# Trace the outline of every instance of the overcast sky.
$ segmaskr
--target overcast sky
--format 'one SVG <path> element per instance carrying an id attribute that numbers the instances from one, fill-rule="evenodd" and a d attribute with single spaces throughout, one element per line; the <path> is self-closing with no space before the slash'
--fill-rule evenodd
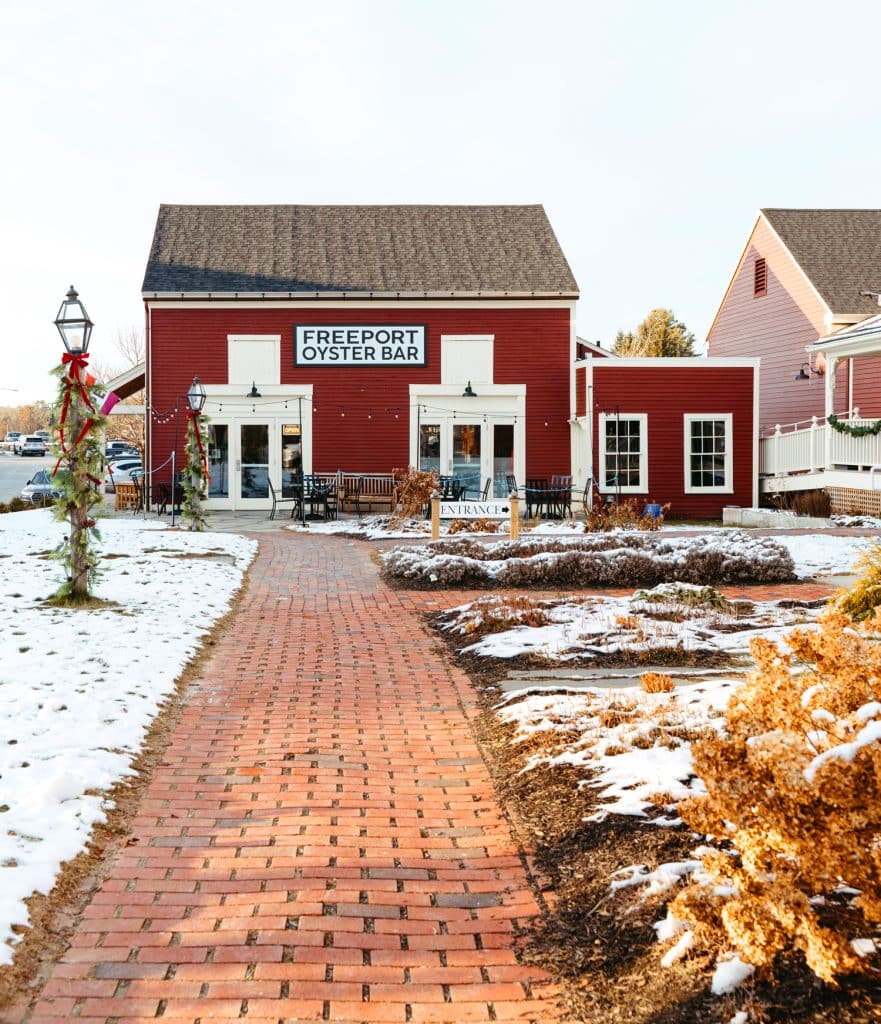
<path id="1" fill-rule="evenodd" d="M 114 362 L 113 336 L 143 323 L 140 287 L 159 203 L 543 203 L 580 285 L 579 334 L 609 344 L 618 328 L 631 328 L 654 306 L 667 306 L 703 339 L 760 207 L 881 207 L 880 5 L 876 2 L 628 0 L 571 3 L 463 0 L 328 2 L 89 2 L 8 0 L 0 6 L 0 298 L 0 405 L 53 396 L 48 371 L 59 359 L 61 344 L 52 322 L 68 285 L 75 283 L 96 325 L 92 345 L 95 360 Z"/>

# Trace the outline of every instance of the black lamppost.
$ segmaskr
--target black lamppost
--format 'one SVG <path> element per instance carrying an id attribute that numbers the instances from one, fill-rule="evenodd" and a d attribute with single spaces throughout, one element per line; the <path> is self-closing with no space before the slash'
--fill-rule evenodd
<path id="1" fill-rule="evenodd" d="M 187 466 L 188 484 L 185 490 L 185 513 L 190 520 L 190 530 L 203 530 L 206 524 L 202 502 L 206 494 L 208 479 L 208 468 L 203 436 L 203 424 L 201 418 L 207 397 L 205 388 L 196 375 L 186 395 L 188 406 L 188 418 L 189 424 L 187 446 Z"/>
<path id="2" fill-rule="evenodd" d="M 70 526 L 65 556 L 69 577 L 59 594 L 79 601 L 88 597 L 90 577 L 95 562 L 90 554 L 88 530 L 94 524 L 89 515 L 90 506 L 101 500 L 92 487 L 98 467 L 90 464 L 95 461 L 95 452 L 90 450 L 91 428 L 99 417 L 91 400 L 89 390 L 94 381 L 86 374 L 88 350 L 93 324 L 72 285 L 60 307 L 54 322 L 63 340 L 65 352 L 62 357 L 59 422 L 59 444 L 61 452 L 54 474 L 63 460 L 67 463 L 63 497 L 59 501 Z"/>

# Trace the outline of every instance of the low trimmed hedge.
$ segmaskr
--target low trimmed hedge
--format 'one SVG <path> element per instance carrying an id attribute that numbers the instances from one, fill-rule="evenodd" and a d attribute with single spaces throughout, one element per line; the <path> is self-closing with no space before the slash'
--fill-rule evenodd
<path id="1" fill-rule="evenodd" d="M 437 542 L 429 546 L 401 546 L 384 555 L 382 572 L 386 578 L 429 587 L 475 586 L 556 588 L 561 586 L 642 587 L 677 581 L 704 585 L 789 582 L 796 579 L 794 564 L 787 548 L 772 539 L 728 530 L 725 534 L 666 539 L 656 534 L 591 534 L 572 540 L 560 538 L 539 538 L 484 544 L 468 538 Z"/>

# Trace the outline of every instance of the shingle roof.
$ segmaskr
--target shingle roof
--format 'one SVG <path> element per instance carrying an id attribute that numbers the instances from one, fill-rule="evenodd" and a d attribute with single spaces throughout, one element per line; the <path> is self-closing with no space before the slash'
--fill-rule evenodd
<path id="1" fill-rule="evenodd" d="M 762 209 L 763 213 L 834 314 L 863 313 L 877 313 L 878 306 L 875 299 L 858 295 L 861 290 L 881 291 L 881 210 L 811 209 Z"/>
<path id="2" fill-rule="evenodd" d="M 579 290 L 542 206 L 311 206 L 289 205 L 243 206 L 161 205 L 143 285 L 143 293 L 243 293 L 366 292 L 434 294 L 467 293 L 536 293 L 575 296 Z"/>

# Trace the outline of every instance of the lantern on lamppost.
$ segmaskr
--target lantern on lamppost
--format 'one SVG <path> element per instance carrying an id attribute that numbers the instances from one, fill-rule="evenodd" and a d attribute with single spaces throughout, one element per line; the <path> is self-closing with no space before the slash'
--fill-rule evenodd
<path id="1" fill-rule="evenodd" d="M 206 455 L 207 435 L 204 419 L 202 415 L 207 397 L 206 390 L 196 375 L 186 395 L 188 407 L 188 426 L 186 450 L 187 466 L 183 482 L 184 497 L 183 508 L 183 515 L 190 520 L 190 529 L 196 531 L 204 530 L 207 526 L 203 503 L 206 499 L 209 480 L 208 464 Z"/>
<path id="2" fill-rule="evenodd" d="M 87 356 L 93 324 L 72 284 L 66 296 L 62 302 L 54 322 L 62 338 L 67 354 L 71 356 L 79 355 Z"/>
<path id="3" fill-rule="evenodd" d="M 98 560 L 90 544 L 90 531 L 96 526 L 89 510 L 103 500 L 99 490 L 103 473 L 101 437 L 105 418 L 92 400 L 100 394 L 95 388 L 95 379 L 87 371 L 88 351 L 93 325 L 75 289 L 71 285 L 54 321 L 65 347 L 60 368 L 55 372 L 59 379 L 59 391 L 53 415 L 58 431 L 58 459 L 52 475 L 60 477 L 61 493 L 55 504 L 57 518 L 69 523 L 69 533 L 62 546 L 61 557 L 68 576 L 55 596 L 62 601 L 83 601 L 88 599 Z"/>

